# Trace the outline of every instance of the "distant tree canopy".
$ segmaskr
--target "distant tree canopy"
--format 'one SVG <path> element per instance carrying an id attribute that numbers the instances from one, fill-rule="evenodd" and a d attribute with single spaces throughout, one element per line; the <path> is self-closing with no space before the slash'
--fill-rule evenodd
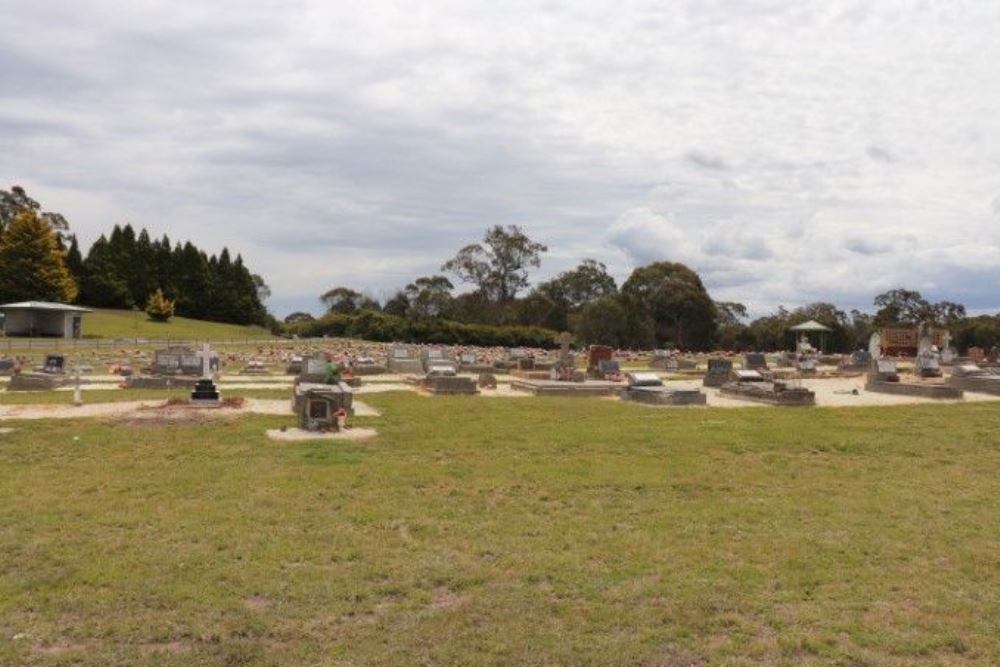
<path id="1" fill-rule="evenodd" d="M 35 300 L 63 302 L 72 302 L 78 293 L 77 285 L 66 263 L 65 253 L 53 227 L 31 208 L 20 210 L 6 225 L 0 236 L 0 302 Z"/>
<path id="2" fill-rule="evenodd" d="M 541 255 L 549 249 L 544 245 L 533 241 L 516 225 L 505 227 L 497 225 L 487 230 L 482 243 L 471 244 L 464 247 L 454 257 L 443 264 L 440 270 L 457 275 L 463 282 L 474 284 L 479 292 L 490 302 L 497 305 L 505 305 L 511 302 L 517 294 L 528 286 L 527 272 L 530 267 L 539 267 Z"/>
<path id="3" fill-rule="evenodd" d="M 42 212 L 39 203 L 27 195 L 22 187 L 15 185 L 8 191 L 0 190 L 0 233 L 22 212 L 29 212 L 36 213 L 41 220 L 50 226 L 60 240 L 64 232 L 68 231 L 69 227 L 67 220 L 60 213 Z"/>
<path id="4" fill-rule="evenodd" d="M 137 235 L 131 225 L 115 225 L 109 236 L 100 235 L 82 261 L 76 239 L 72 237 L 67 259 L 80 285 L 79 303 L 95 307 L 118 308 L 146 308 L 148 299 L 160 289 L 166 300 L 174 302 L 176 314 L 184 317 L 239 324 L 267 324 L 269 316 L 261 298 L 268 290 L 262 279 L 245 268 L 240 254 L 234 260 L 226 247 L 217 255 L 208 255 L 190 242 L 173 245 L 167 236 L 153 240 L 144 228 Z"/>
<path id="5" fill-rule="evenodd" d="M 269 324 L 273 321 L 262 302 L 271 294 L 264 280 L 247 269 L 239 255 L 233 259 L 226 248 L 211 257 L 191 243 L 172 245 L 168 237 L 153 241 L 145 228 L 137 234 L 131 225 L 115 226 L 109 235 L 98 237 L 84 257 L 76 236 L 69 234 L 70 225 L 60 213 L 41 211 L 41 206 L 18 185 L 8 191 L 0 191 L 0 301 L 46 300 L 76 303 L 94 307 L 147 309 L 162 319 L 168 311 L 187 317 L 240 324 Z"/>

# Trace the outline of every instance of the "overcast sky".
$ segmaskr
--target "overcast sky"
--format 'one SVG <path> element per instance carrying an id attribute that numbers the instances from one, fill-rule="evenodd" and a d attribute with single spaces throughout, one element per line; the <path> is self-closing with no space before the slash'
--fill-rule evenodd
<path id="1" fill-rule="evenodd" d="M 273 286 L 272 311 L 319 310 L 317 294 L 342 283 L 380 296 L 430 272 L 491 224 L 517 224 L 551 248 L 536 279 L 546 278 L 590 256 L 604 262 L 620 281 L 636 266 L 656 260 L 682 261 L 701 273 L 714 298 L 746 302 L 756 312 L 818 300 L 868 308 L 877 292 L 901 285 L 991 311 L 1000 309 L 1000 52 L 1000 2 L 745 1 L 349 2 L 0 0 L 0 189 L 19 183 L 47 209 L 62 212 L 85 243 L 122 221 L 215 251 L 228 244 Z"/>

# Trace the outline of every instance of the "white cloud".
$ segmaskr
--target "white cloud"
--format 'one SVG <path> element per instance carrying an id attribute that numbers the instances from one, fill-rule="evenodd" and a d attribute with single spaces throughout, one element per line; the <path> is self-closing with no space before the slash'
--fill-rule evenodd
<path id="1" fill-rule="evenodd" d="M 86 241 L 122 219 L 207 246 L 237 248 L 272 284 L 276 311 L 314 307 L 316 295 L 335 283 L 383 291 L 431 270 L 490 224 L 518 223 L 553 249 L 544 272 L 555 273 L 590 255 L 606 262 L 620 278 L 638 263 L 665 259 L 690 263 L 719 298 L 743 300 L 756 310 L 820 299 L 865 306 L 879 290 L 904 284 L 981 308 L 1000 308 L 991 286 L 999 276 L 997 214 L 1000 209 L 1000 86 L 994 74 L 1000 51 L 994 32 L 1000 8 L 989 3 L 918 5 L 901 0 L 806 3 L 753 1 L 489 2 L 462 1 L 337 3 L 316 1 L 79 3 L 66 1 L 23 5 L 7 12 L 0 40 L 0 187 L 20 182 L 50 209 L 62 211 Z"/>

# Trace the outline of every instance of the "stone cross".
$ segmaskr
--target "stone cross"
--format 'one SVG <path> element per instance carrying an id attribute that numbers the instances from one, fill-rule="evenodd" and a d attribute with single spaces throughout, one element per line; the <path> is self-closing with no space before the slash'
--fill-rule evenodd
<path id="1" fill-rule="evenodd" d="M 566 360 L 568 357 L 570 345 L 573 340 L 573 336 L 568 332 L 564 332 L 559 335 L 558 340 L 560 347 L 560 360 Z"/>
<path id="2" fill-rule="evenodd" d="M 200 357 L 202 364 L 202 379 L 211 379 L 211 366 L 210 368 L 211 352 L 210 345 L 206 342 L 203 346 L 202 351 L 195 356 Z"/>

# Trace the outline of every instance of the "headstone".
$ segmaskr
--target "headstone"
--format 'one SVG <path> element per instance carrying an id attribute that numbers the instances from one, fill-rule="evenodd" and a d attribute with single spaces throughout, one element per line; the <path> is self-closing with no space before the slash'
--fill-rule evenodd
<path id="1" fill-rule="evenodd" d="M 56 354 L 50 354 L 45 356 L 45 361 L 42 370 L 42 372 L 49 374 L 61 374 L 65 373 L 66 359 L 64 355 Z"/>
<path id="2" fill-rule="evenodd" d="M 663 386 L 663 382 L 658 375 L 654 373 L 644 372 L 631 372 L 626 375 L 626 380 L 629 387 L 640 387 Z"/>
<path id="3" fill-rule="evenodd" d="M 491 373 L 480 373 L 478 379 L 478 385 L 480 388 L 497 389 L 497 381 L 496 376 Z"/>
<path id="4" fill-rule="evenodd" d="M 332 431 L 339 430 L 339 424 L 338 417 L 344 418 L 353 411 L 353 391 L 343 383 L 332 385 L 323 385 L 301 384 L 296 387 L 293 402 L 293 409 L 297 414 L 299 428 L 308 431 Z"/>
<path id="5" fill-rule="evenodd" d="M 747 370 L 736 370 L 732 372 L 732 376 L 735 381 L 739 383 L 754 382 L 764 382 L 765 380 L 764 376 L 757 370 Z"/>
<path id="6" fill-rule="evenodd" d="M 703 381 L 703 386 L 714 387 L 719 387 L 728 382 L 733 368 L 732 360 L 724 358 L 710 358 L 708 361 L 707 371 Z"/>
<path id="7" fill-rule="evenodd" d="M 208 407 L 221 405 L 221 397 L 216 387 L 212 378 L 211 361 L 213 354 L 209 344 L 205 343 L 200 353 L 196 355 L 201 360 L 201 377 L 196 384 L 194 389 L 191 393 L 191 403 L 195 405 Z"/>
<path id="8" fill-rule="evenodd" d="M 767 366 L 766 355 L 762 353 L 748 353 L 745 355 L 744 366 L 744 370 L 766 370 Z"/>

